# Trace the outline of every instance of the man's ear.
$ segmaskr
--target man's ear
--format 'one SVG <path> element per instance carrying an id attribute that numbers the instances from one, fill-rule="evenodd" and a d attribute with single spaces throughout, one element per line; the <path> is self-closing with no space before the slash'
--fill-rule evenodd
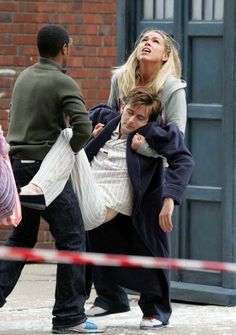
<path id="1" fill-rule="evenodd" d="M 68 46 L 67 44 L 64 44 L 61 50 L 62 51 L 62 55 L 66 55 L 67 54 Z"/>
<path id="2" fill-rule="evenodd" d="M 123 101 L 120 107 L 120 113 L 122 114 L 124 110 L 125 106 L 125 103 Z"/>

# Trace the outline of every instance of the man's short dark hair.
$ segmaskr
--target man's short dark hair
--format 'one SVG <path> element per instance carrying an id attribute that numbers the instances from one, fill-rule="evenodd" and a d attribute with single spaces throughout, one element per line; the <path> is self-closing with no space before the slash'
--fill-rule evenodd
<path id="1" fill-rule="evenodd" d="M 69 36 L 67 32 L 63 26 L 59 25 L 52 24 L 48 24 L 48 25 L 42 27 L 39 31 L 37 37 L 37 45 L 40 56 L 48 58 L 57 56 L 59 52 L 62 48 L 64 44 L 69 44 Z"/>
<path id="2" fill-rule="evenodd" d="M 155 92 L 149 88 L 139 86 L 134 88 L 127 94 L 128 95 L 124 98 L 124 102 L 133 106 L 134 107 L 146 106 L 149 110 L 149 122 L 156 121 L 158 116 L 161 112 L 161 104 Z"/>

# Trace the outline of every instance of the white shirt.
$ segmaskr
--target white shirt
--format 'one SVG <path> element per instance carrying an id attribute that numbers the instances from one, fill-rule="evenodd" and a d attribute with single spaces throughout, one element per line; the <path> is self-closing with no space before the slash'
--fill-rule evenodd
<path id="1" fill-rule="evenodd" d="M 126 215 L 130 216 L 133 208 L 133 192 L 127 168 L 126 157 L 127 136 L 123 136 L 119 137 L 119 124 L 113 133 L 110 140 L 106 142 L 104 146 L 99 151 L 92 161 L 91 164 L 92 172 L 97 184 L 103 189 L 106 205 L 109 208 Z"/>

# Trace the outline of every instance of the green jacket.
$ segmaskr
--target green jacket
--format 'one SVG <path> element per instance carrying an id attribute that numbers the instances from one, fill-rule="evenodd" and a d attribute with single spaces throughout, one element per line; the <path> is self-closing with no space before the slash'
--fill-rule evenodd
<path id="1" fill-rule="evenodd" d="M 21 72 L 16 81 L 13 91 L 10 112 L 10 121 L 7 139 L 10 145 L 10 155 L 20 159 L 27 159 L 42 160 L 50 149 L 57 139 L 62 129 L 66 127 L 66 120 L 68 120 L 70 125 L 73 129 L 73 135 L 70 144 L 74 152 L 78 152 L 90 138 L 92 128 L 88 113 L 85 107 L 83 98 L 79 87 L 73 79 L 64 73 L 62 68 L 56 63 L 49 59 L 41 57 L 39 62 L 27 68 Z"/>

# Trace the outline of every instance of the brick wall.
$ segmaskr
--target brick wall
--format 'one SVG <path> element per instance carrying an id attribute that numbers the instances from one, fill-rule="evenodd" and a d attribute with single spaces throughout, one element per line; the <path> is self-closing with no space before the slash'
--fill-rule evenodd
<path id="1" fill-rule="evenodd" d="M 21 0 L 15 1 L 7 1 L 1 0 L 0 5 L 0 124 L 2 124 L 4 131 L 7 131 L 8 122 L 7 124 L 10 99 L 15 80 L 19 72 L 26 67 L 38 61 L 38 55 L 36 45 L 36 35 L 39 28 L 43 25 L 49 23 L 61 24 L 65 26 L 73 40 L 68 74 L 72 76 L 78 83 L 82 90 L 86 103 L 88 109 L 100 102 L 106 101 L 109 93 L 111 70 L 112 66 L 116 65 L 116 33 L 117 29 L 116 12 L 116 0 L 69 0 L 41 1 L 37 0 L 25 1 Z M 52 246 L 52 240 L 46 223 L 42 221 L 37 247 L 41 246 L 48 247 Z M 9 227 L 0 227 L 0 244 L 9 236 Z M 1 73 L 2 69 L 6 73 Z"/>

